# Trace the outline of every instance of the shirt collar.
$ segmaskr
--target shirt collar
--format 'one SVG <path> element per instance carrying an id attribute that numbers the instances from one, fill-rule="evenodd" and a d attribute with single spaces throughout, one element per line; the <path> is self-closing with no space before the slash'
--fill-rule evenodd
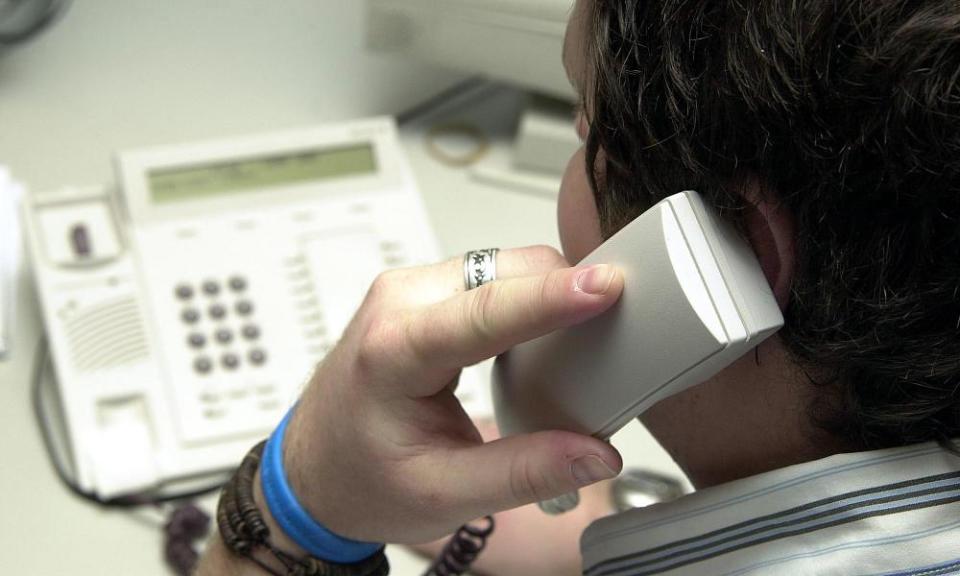
<path id="1" fill-rule="evenodd" d="M 933 442 L 899 448 L 837 455 L 773 471 L 695 492 L 676 501 L 633 510 L 597 521 L 586 530 L 580 542 L 587 576 L 622 573 L 617 566 L 632 567 L 627 573 L 638 573 L 642 567 L 667 566 L 681 562 L 757 544 L 765 539 L 802 529 L 816 530 L 830 522 L 842 522 L 864 506 L 960 483 L 960 459 Z"/>

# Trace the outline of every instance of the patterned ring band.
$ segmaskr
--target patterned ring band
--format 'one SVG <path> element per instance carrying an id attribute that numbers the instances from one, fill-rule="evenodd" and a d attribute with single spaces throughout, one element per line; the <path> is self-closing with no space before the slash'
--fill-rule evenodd
<path id="1" fill-rule="evenodd" d="M 472 290 L 492 281 L 496 280 L 496 260 L 497 248 L 468 251 L 464 256 L 464 281 L 466 290 Z"/>

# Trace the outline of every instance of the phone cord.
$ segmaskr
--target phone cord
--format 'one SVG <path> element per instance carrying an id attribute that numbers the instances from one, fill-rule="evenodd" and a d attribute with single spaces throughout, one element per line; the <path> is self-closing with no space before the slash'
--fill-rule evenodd
<path id="1" fill-rule="evenodd" d="M 469 524 L 462 525 L 448 542 L 440 554 L 434 561 L 423 576 L 458 576 L 468 571 L 471 565 L 485 547 L 487 540 L 494 530 L 495 524 L 492 516 L 487 516 L 477 522 L 482 522 L 486 525 L 477 526 Z"/>

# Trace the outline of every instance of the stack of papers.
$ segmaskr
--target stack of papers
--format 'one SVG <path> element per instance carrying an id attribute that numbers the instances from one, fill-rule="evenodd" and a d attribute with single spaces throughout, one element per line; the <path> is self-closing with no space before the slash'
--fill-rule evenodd
<path id="1" fill-rule="evenodd" d="M 18 213 L 19 200 L 23 192 L 23 186 L 12 179 L 8 170 L 0 165 L 0 359 L 4 358 L 9 352 L 14 322 L 14 309 L 16 301 L 16 278 L 18 270 L 20 251 L 20 235 Z"/>

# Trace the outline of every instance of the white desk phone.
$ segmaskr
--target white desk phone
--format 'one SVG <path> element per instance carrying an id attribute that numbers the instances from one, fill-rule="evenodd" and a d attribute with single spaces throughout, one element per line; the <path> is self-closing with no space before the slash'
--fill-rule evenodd
<path id="1" fill-rule="evenodd" d="M 24 202 L 24 218 L 79 486 L 108 497 L 150 488 L 170 480 L 233 468 L 251 444 L 268 433 L 293 401 L 315 364 L 336 341 L 376 274 L 388 267 L 434 262 L 440 255 L 392 119 L 375 119 L 289 132 L 120 153 L 117 160 L 122 192 L 115 196 L 102 190 L 69 190 Z"/>

